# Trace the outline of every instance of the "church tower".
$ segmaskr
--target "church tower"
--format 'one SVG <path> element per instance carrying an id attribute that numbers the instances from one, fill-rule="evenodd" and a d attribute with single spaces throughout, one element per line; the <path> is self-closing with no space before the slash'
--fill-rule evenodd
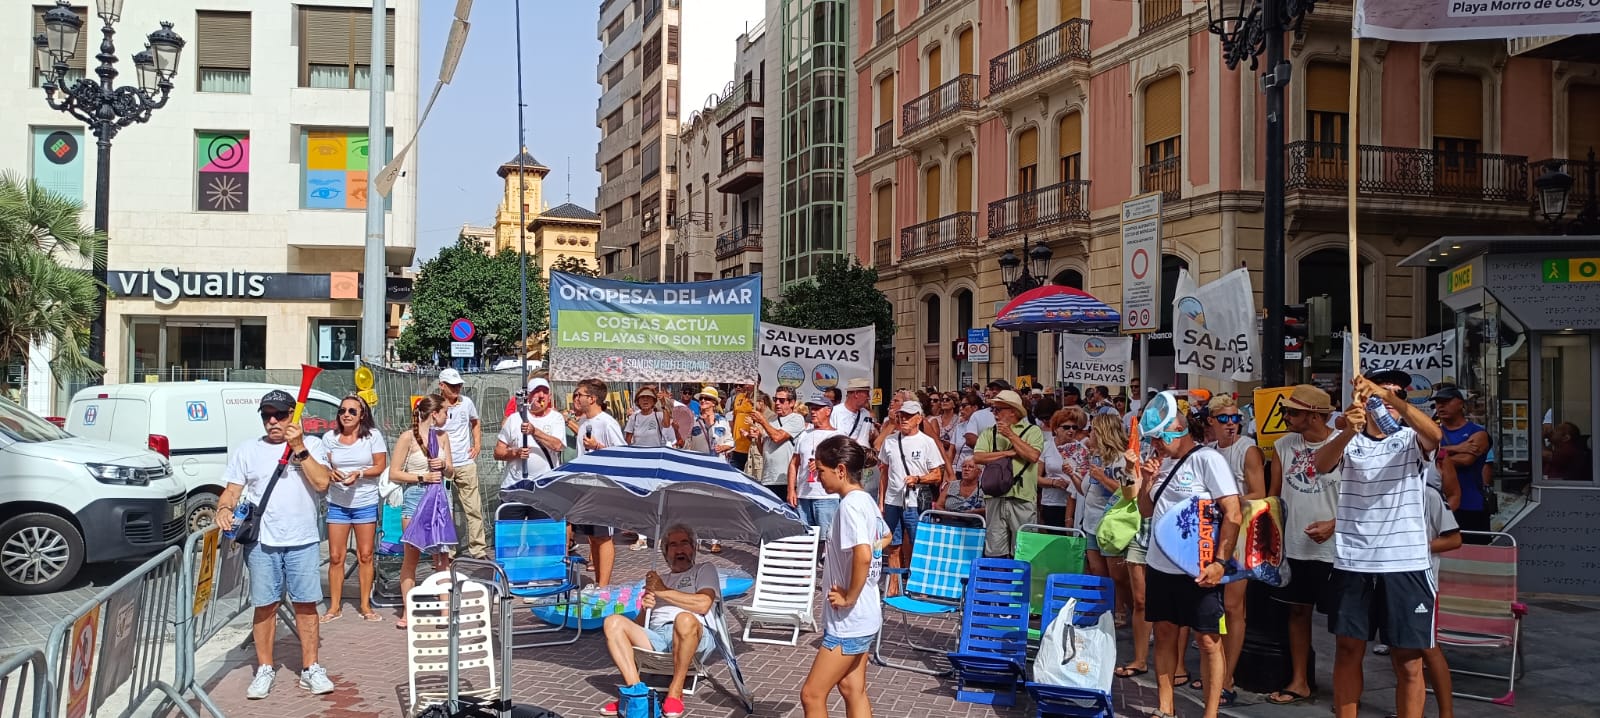
<path id="1" fill-rule="evenodd" d="M 495 223 L 495 251 L 506 248 L 515 249 L 519 246 L 518 226 L 520 210 L 525 216 L 526 221 L 530 223 L 544 211 L 542 196 L 542 182 L 551 170 L 540 163 L 523 148 L 520 154 L 500 166 L 496 172 L 504 181 L 505 186 L 502 200 L 496 212 Z M 533 237 L 527 238 L 530 253 L 534 250 Z M 519 161 L 521 168 L 519 177 Z"/>

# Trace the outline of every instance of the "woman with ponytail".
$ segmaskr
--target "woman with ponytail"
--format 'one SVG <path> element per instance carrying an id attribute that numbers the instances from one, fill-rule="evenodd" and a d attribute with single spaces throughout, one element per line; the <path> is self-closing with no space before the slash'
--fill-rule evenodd
<path id="1" fill-rule="evenodd" d="M 404 485 L 404 507 L 402 511 L 402 526 L 408 526 L 428 485 L 440 482 L 452 469 L 451 455 L 448 436 L 442 429 L 448 411 L 443 398 L 436 394 L 424 397 L 414 406 L 412 428 L 399 436 L 395 448 L 395 455 L 402 457 L 400 469 L 390 471 L 390 479 L 396 483 Z M 415 586 L 417 566 L 421 557 L 420 549 L 405 542 L 403 561 L 400 576 L 400 592 L 403 597 Z M 449 563 L 449 555 L 442 552 L 432 555 L 435 571 L 447 570 Z M 403 613 L 396 626 L 404 629 L 407 624 Z"/>

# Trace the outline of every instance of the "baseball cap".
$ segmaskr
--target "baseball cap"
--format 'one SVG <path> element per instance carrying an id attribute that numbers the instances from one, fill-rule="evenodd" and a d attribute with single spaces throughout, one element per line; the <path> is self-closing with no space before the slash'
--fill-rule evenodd
<path id="1" fill-rule="evenodd" d="M 551 387 L 549 383 L 546 379 L 536 377 L 529 380 L 526 388 L 528 393 L 532 393 L 540 389 L 551 391 Z"/>
<path id="2" fill-rule="evenodd" d="M 464 381 L 460 372 L 453 368 L 447 368 L 441 371 L 438 378 L 440 382 L 453 385 L 463 385 Z"/>
<path id="3" fill-rule="evenodd" d="M 1435 387 L 1435 390 L 1431 397 L 1432 401 L 1436 402 L 1455 399 L 1465 400 L 1467 395 L 1457 386 L 1449 384 L 1440 384 Z"/>
<path id="4" fill-rule="evenodd" d="M 923 413 L 923 408 L 918 400 L 909 400 L 901 403 L 899 410 L 901 413 L 909 415 L 919 415 Z"/>
<path id="5" fill-rule="evenodd" d="M 834 403 L 822 392 L 817 392 L 805 401 L 806 406 L 823 407 L 833 407 Z"/>
<path id="6" fill-rule="evenodd" d="M 277 389 L 270 391 L 261 398 L 258 411 L 265 411 L 271 409 L 281 411 L 292 411 L 296 403 L 295 398 L 286 391 Z"/>

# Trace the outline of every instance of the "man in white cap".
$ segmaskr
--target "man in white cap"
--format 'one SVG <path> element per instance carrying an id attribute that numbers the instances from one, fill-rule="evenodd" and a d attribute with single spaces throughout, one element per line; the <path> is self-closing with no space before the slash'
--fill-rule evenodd
<path id="1" fill-rule="evenodd" d="M 941 481 L 945 462 L 937 441 L 922 430 L 923 409 L 919 401 L 912 399 L 897 402 L 890 419 L 896 423 L 898 431 L 885 430 L 879 433 L 874 445 L 880 459 L 879 508 L 891 531 L 891 547 L 899 547 L 888 552 L 888 566 L 909 568 L 918 519 L 918 486 L 925 485 L 937 486 Z M 892 576 L 889 590 L 891 595 L 898 594 L 898 585 Z"/>
<path id="2" fill-rule="evenodd" d="M 821 536 L 827 537 L 841 498 L 827 491 L 819 480 L 813 461 L 816 448 L 823 440 L 839 434 L 831 422 L 831 415 L 834 408 L 832 401 L 819 392 L 807 400 L 812 425 L 804 430 L 795 441 L 796 447 L 789 464 L 788 475 L 790 505 L 796 507 L 807 525 L 819 527 Z"/>
<path id="3" fill-rule="evenodd" d="M 494 449 L 495 459 L 506 463 L 502 487 L 507 487 L 525 478 L 535 476 L 558 466 L 566 441 L 566 425 L 562 416 L 552 408 L 552 389 L 547 380 L 542 378 L 531 378 L 527 386 L 527 410 L 526 422 L 521 411 L 515 412 L 505 418 Z"/>
<path id="4" fill-rule="evenodd" d="M 466 520 L 466 553 L 473 558 L 483 560 L 488 556 L 484 510 L 475 460 L 481 449 L 481 423 L 478 410 L 473 400 L 462 393 L 464 380 L 460 372 L 453 368 L 446 368 L 439 373 L 440 394 L 445 400 L 447 417 L 443 428 L 449 438 L 452 456 L 453 473 L 452 477 Z"/>

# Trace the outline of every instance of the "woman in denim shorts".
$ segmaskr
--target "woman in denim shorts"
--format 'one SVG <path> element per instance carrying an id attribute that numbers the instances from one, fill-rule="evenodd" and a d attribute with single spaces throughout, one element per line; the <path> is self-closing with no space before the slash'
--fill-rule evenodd
<path id="1" fill-rule="evenodd" d="M 332 474 L 327 496 L 327 533 L 329 545 L 329 610 L 321 619 L 324 624 L 342 616 L 342 592 L 347 548 L 352 529 L 356 537 L 360 593 L 359 600 L 360 614 L 364 620 L 374 623 L 383 619 L 371 609 L 369 601 L 375 576 L 374 554 L 380 498 L 376 481 L 387 468 L 387 448 L 382 435 L 377 429 L 369 407 L 361 397 L 352 393 L 341 400 L 335 428 L 324 435 L 323 444 L 327 451 L 327 462 Z"/>
<path id="2" fill-rule="evenodd" d="M 447 409 L 442 396 L 430 395 L 417 401 L 412 428 L 398 437 L 394 453 L 402 458 L 400 469 L 390 471 L 391 481 L 405 485 L 402 525 L 408 525 L 415 514 L 427 486 L 441 481 L 452 469 L 451 453 L 447 434 L 440 430 L 446 419 Z M 418 548 L 407 543 L 405 547 L 400 575 L 400 592 L 403 597 L 415 586 L 417 566 L 422 555 Z M 449 555 L 442 553 L 433 555 L 435 571 L 447 570 L 449 563 Z M 408 624 L 403 614 L 395 626 L 405 628 Z"/>

